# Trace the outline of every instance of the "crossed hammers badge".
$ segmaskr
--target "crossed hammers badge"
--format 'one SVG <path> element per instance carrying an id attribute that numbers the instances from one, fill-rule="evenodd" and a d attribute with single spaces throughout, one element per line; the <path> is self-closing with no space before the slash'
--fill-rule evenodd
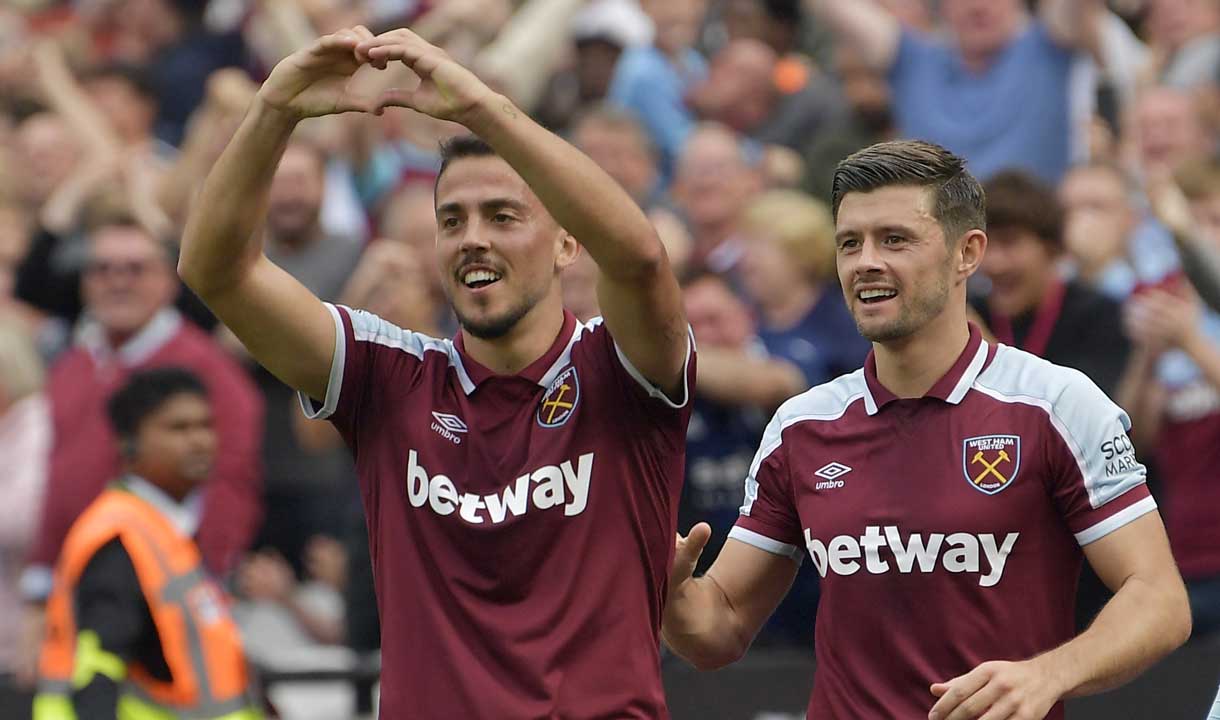
<path id="1" fill-rule="evenodd" d="M 969 438 L 963 442 L 963 471 L 966 478 L 974 488 L 986 494 L 995 494 L 1009 486 L 1015 478 L 1020 465 L 1020 437 L 1015 435 L 989 435 Z"/>

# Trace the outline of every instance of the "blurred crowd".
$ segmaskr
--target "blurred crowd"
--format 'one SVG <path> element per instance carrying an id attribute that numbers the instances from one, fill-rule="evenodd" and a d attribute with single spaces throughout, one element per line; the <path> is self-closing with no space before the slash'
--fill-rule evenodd
<path id="1" fill-rule="evenodd" d="M 261 0 L 9 0 L 0 11 L 0 459 L 0 696 L 28 681 L 38 602 L 50 591 L 50 572 L 71 522 L 118 472 L 121 455 L 105 419 L 104 402 L 136 368 L 181 364 L 201 376 L 213 401 L 220 449 L 205 495 L 198 539 L 206 564 L 234 592 L 250 658 L 273 669 L 343 668 L 377 647 L 378 635 L 362 512 L 351 457 L 330 425 L 304 419 L 289 388 L 250 361 L 240 344 L 176 278 L 176 246 L 199 185 L 236 127 L 262 78 L 280 59 L 319 35 L 359 23 L 375 31 L 410 25 L 593 158 L 647 210 L 680 276 L 701 359 L 679 527 L 707 520 L 722 543 L 742 501 L 744 477 L 770 414 L 786 397 L 860 367 L 868 351 L 840 297 L 828 200 L 834 163 L 872 142 L 906 136 L 935 141 L 966 157 L 988 191 L 989 248 L 971 294 L 975 320 L 991 337 L 1085 372 L 1128 411 L 1192 601 L 1197 639 L 1220 631 L 1220 97 L 1220 0 Z M 294 137 L 275 175 L 264 233 L 268 256 L 322 298 L 364 308 L 400 325 L 442 337 L 455 332 L 434 261 L 433 189 L 439 141 L 462 129 L 406 111 L 309 120 Z M 807 562 L 793 591 L 757 644 L 810 648 L 818 585 Z M 598 314 L 595 267 L 586 256 L 564 276 L 565 303 L 582 320 Z M 300 695 L 278 699 L 285 716 L 339 717 L 343 713 Z M 414 81 L 402 67 L 357 76 L 370 90 Z M 1084 578 L 1080 618 L 1100 607 L 1105 590 Z"/>

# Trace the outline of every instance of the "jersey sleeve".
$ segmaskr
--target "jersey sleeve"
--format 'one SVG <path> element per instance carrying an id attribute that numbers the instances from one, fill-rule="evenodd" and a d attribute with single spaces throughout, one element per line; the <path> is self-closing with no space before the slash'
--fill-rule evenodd
<path id="1" fill-rule="evenodd" d="M 1050 490 L 1057 509 L 1081 546 L 1091 543 L 1157 508 L 1146 486 L 1146 469 L 1136 458 L 1133 446 L 1127 434 L 1131 426 L 1127 414 L 1107 397 L 1092 381 L 1077 371 L 1069 371 L 1071 375 L 1063 391 L 1052 404 L 1050 416 L 1053 429 L 1047 446 Z"/>
<path id="2" fill-rule="evenodd" d="M 387 394 L 377 392 L 377 388 L 400 390 L 414 385 L 420 375 L 424 352 L 431 346 L 440 346 L 441 341 L 398 327 L 371 313 L 325 302 L 335 322 L 336 340 L 326 394 L 321 400 L 298 393 L 303 412 L 309 419 L 330 419 L 343 431 L 351 429 L 358 418 L 376 413 L 379 399 Z"/>
<path id="3" fill-rule="evenodd" d="M 774 554 L 790 557 L 798 563 L 802 560 L 801 528 L 795 505 L 783 441 L 782 407 L 767 427 L 745 482 L 745 498 L 736 525 L 730 530 L 729 537 Z"/>
<path id="4" fill-rule="evenodd" d="M 592 325 L 593 344 L 599 357 L 598 364 L 618 378 L 615 384 L 629 411 L 649 421 L 652 425 L 675 426 L 680 430 L 679 444 L 684 443 L 686 424 L 689 420 L 696 372 L 696 351 L 693 336 L 688 329 L 686 357 L 683 369 L 682 383 L 678 396 L 672 398 L 663 390 L 644 377 L 616 343 L 603 323 L 595 321 Z"/>

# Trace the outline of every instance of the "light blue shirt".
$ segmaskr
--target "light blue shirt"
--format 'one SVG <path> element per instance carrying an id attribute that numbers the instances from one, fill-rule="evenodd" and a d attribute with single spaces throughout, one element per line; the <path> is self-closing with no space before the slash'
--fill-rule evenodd
<path id="1" fill-rule="evenodd" d="M 1074 53 L 1054 43 L 1044 26 L 1034 21 L 1005 47 L 986 70 L 978 74 L 966 68 L 958 50 L 947 40 L 904 30 L 889 77 L 892 86 L 894 111 L 901 136 L 938 143 L 967 160 L 972 173 L 983 180 L 1003 169 L 1023 169 L 1055 185 L 1069 167 L 1072 132 L 1070 117 L 1069 82 Z"/>
<path id="2" fill-rule="evenodd" d="M 687 50 L 677 65 L 654 46 L 639 46 L 625 50 L 617 63 L 607 97 L 610 102 L 634 113 L 642 123 L 659 151 L 661 159 L 661 173 L 664 178 L 671 177 L 676 160 L 688 136 L 696 124 L 696 119 L 685 103 L 685 97 L 690 87 L 707 77 L 706 61 L 693 49 Z"/>

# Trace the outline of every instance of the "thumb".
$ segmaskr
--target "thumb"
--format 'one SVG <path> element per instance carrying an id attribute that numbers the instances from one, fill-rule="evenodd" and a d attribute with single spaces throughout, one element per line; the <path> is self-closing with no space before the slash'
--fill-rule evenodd
<path id="1" fill-rule="evenodd" d="M 943 683 L 935 683 L 930 686 L 930 693 L 936 697 L 941 697 L 949 690 L 949 685 L 948 681 Z"/>
<path id="2" fill-rule="evenodd" d="M 705 522 L 700 522 L 691 529 L 686 537 L 678 536 L 676 540 L 672 579 L 678 582 L 684 581 L 691 576 L 698 561 L 711 536 L 711 527 Z"/>
<path id="3" fill-rule="evenodd" d="M 414 110 L 418 110 L 414 102 L 414 91 L 400 88 L 392 88 L 382 92 L 380 96 L 374 104 L 373 113 L 380 116 L 386 108 L 393 107 L 400 107 Z"/>

